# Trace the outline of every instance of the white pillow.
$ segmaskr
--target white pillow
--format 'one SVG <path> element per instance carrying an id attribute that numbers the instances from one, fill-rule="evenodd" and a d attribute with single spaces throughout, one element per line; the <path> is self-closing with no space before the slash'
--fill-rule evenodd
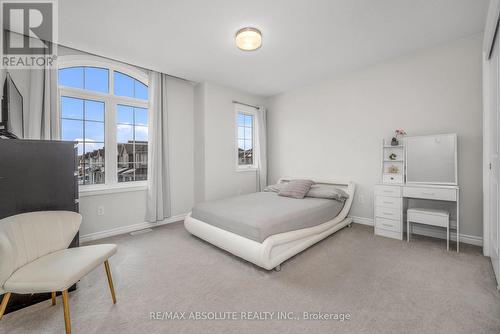
<path id="1" fill-rule="evenodd" d="M 349 197 L 348 193 L 338 187 L 333 185 L 321 184 L 314 184 L 310 189 L 306 195 L 306 197 L 320 198 L 329 199 L 334 199 L 340 201 L 344 201 Z"/>
<path id="2" fill-rule="evenodd" d="M 289 182 L 288 180 L 284 181 L 283 180 L 273 185 L 269 185 L 262 191 L 267 192 L 274 192 L 279 193 L 280 190 Z"/>

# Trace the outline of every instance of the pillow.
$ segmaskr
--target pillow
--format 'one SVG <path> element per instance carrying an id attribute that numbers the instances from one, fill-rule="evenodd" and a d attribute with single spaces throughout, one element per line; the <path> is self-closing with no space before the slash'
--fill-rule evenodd
<path id="1" fill-rule="evenodd" d="M 283 188 L 279 191 L 278 195 L 286 197 L 290 197 L 300 199 L 304 198 L 304 197 L 310 189 L 314 182 L 310 180 L 291 180 L 291 181 L 285 184 Z"/>
<path id="2" fill-rule="evenodd" d="M 344 201 L 349 197 L 348 193 L 341 189 L 336 186 L 323 184 L 314 184 L 306 195 L 306 197 L 321 198 L 328 199 L 332 199 L 340 201 Z"/>
<path id="3" fill-rule="evenodd" d="M 287 181 L 282 181 L 278 183 L 273 185 L 269 185 L 262 191 L 267 192 L 272 192 L 279 193 L 279 191 L 289 182 Z"/>

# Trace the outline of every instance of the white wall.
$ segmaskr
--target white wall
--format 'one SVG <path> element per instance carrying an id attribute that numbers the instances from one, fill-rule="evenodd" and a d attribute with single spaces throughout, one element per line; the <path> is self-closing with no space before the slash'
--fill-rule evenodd
<path id="1" fill-rule="evenodd" d="M 120 229 L 132 225 L 143 223 L 145 221 L 146 195 L 146 190 L 137 190 L 118 193 L 80 197 L 80 212 L 83 217 L 82 223 L 80 229 L 80 237 L 87 237 L 90 235 L 95 235 L 115 229 Z M 98 216 L 98 206 L 102 206 L 104 210 L 104 215 Z"/>
<path id="2" fill-rule="evenodd" d="M 193 159 L 194 143 L 194 84 L 180 79 L 171 78 L 167 82 L 167 91 L 168 127 L 170 180 L 172 204 L 172 215 L 176 215 L 190 212 L 192 208 L 194 197 L 193 193 L 194 183 L 194 163 Z"/>
<path id="3" fill-rule="evenodd" d="M 200 83 L 195 87 L 194 94 L 194 148 L 193 152 L 194 156 L 194 202 L 196 203 L 203 202 L 205 198 L 205 119 L 206 97 L 206 83 Z"/>
<path id="4" fill-rule="evenodd" d="M 457 132 L 459 137 L 459 181 L 461 189 L 461 232 L 468 235 L 482 236 L 482 149 L 481 36 L 474 36 L 447 44 L 418 52 L 344 75 L 326 82 L 284 93 L 268 99 L 269 167 L 269 181 L 275 181 L 281 176 L 311 176 L 353 180 L 358 185 L 357 194 L 351 213 L 355 216 L 373 218 L 373 185 L 379 181 L 381 138 L 391 136 L 394 129 L 402 127 L 411 135 L 419 135 Z"/>
<path id="5" fill-rule="evenodd" d="M 190 211 L 193 205 L 194 174 L 193 155 L 193 140 L 194 136 L 193 129 L 193 109 L 194 87 L 192 83 L 180 79 L 170 78 L 167 83 L 168 134 L 169 144 L 169 160 L 171 195 L 172 216 L 184 214 Z M 83 221 L 80 230 L 80 235 L 86 235 L 143 223 L 146 209 L 146 190 L 136 190 L 127 192 L 102 195 L 87 196 L 80 199 L 80 212 L 83 216 Z M 104 215 L 100 216 L 96 214 L 100 205 L 104 208 Z"/>
<path id="6" fill-rule="evenodd" d="M 202 148 L 196 147 L 196 179 L 203 183 L 196 185 L 197 201 L 212 200 L 239 194 L 255 192 L 257 188 L 256 171 L 236 171 L 235 120 L 235 114 L 233 100 L 253 105 L 261 105 L 264 101 L 260 97 L 227 87 L 205 82 L 198 85 L 196 89 L 195 127 L 201 131 L 196 131 L 195 142 L 204 144 Z"/>

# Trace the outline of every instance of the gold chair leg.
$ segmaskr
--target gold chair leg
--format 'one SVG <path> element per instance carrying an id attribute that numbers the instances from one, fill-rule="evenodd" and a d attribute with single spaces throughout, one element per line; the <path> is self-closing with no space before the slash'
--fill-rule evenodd
<path id="1" fill-rule="evenodd" d="M 52 292 L 52 304 L 53 306 L 56 305 L 56 292 Z"/>
<path id="2" fill-rule="evenodd" d="M 64 316 L 65 324 L 66 334 L 71 334 L 71 327 L 70 314 L 68 298 L 68 292 L 69 291 L 65 290 L 63 291 L 62 292 L 63 305 L 64 311 Z"/>
<path id="3" fill-rule="evenodd" d="M 105 268 L 109 285 L 110 290 L 112 298 L 114 304 L 116 304 L 116 299 L 114 287 L 111 273 L 108 260 L 107 259 L 104 263 Z"/>
<path id="4" fill-rule="evenodd" d="M 10 298 L 11 294 L 12 293 L 8 292 L 4 294 L 2 301 L 0 305 L 0 320 L 1 320 L 6 309 L 8 302 Z"/>

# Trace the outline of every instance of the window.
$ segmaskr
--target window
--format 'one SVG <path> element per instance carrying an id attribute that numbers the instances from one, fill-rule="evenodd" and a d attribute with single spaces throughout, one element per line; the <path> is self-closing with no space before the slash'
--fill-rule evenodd
<path id="1" fill-rule="evenodd" d="M 148 99 L 148 93 L 147 86 L 141 82 L 127 75 L 120 72 L 114 72 L 114 94 L 118 96 L 122 96 L 141 99 Z"/>
<path id="2" fill-rule="evenodd" d="M 90 60 L 91 66 L 80 66 L 77 61 L 70 61 L 66 67 L 63 60 L 59 58 L 60 68 L 58 72 L 60 113 L 61 139 L 78 142 L 78 164 L 79 184 L 84 186 L 100 184 L 113 185 L 126 182 L 147 180 L 148 142 L 148 96 L 147 75 L 135 69 L 110 63 L 102 64 Z M 79 63 L 87 63 L 84 59 Z"/>
<path id="3" fill-rule="evenodd" d="M 244 106 L 236 105 L 236 126 L 237 160 L 237 169 L 242 170 L 257 168 L 255 156 L 255 109 L 249 107 L 244 109 Z"/>
<path id="4" fill-rule="evenodd" d="M 62 96 L 60 105 L 61 115 L 61 136 L 63 140 L 70 140 L 78 143 L 78 154 L 79 176 L 80 184 L 84 185 L 89 184 L 97 184 L 104 183 L 104 165 L 105 161 L 104 156 L 104 103 L 99 101 L 95 101 L 77 98 Z"/>
<path id="5" fill-rule="evenodd" d="M 59 70 L 59 85 L 62 86 L 77 88 L 82 89 L 99 92 L 108 93 L 109 89 L 108 79 L 109 73 L 108 69 L 93 67 L 72 67 Z"/>
<path id="6" fill-rule="evenodd" d="M 135 107 L 124 105 L 117 105 L 117 131 L 118 175 L 118 182 L 136 181 L 143 180 L 147 180 L 148 129 L 147 122 L 148 110 L 145 108 Z"/>

